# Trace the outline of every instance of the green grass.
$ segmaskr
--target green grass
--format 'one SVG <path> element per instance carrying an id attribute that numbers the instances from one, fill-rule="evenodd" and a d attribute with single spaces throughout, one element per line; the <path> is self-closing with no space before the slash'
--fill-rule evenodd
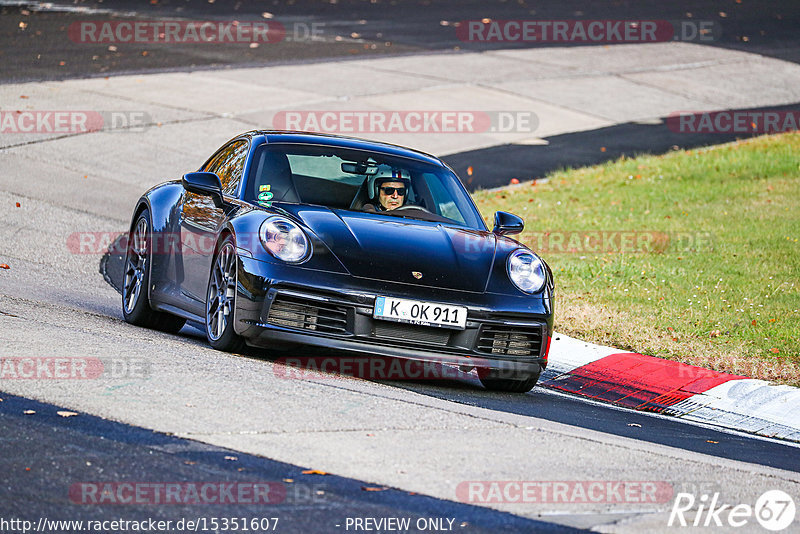
<path id="1" fill-rule="evenodd" d="M 554 271 L 557 291 L 556 328 L 565 333 L 626 349 L 782 383 L 800 385 L 800 159 L 800 133 L 762 137 L 718 147 L 621 160 L 589 168 L 571 169 L 551 174 L 546 183 L 526 183 L 473 194 L 488 221 L 495 210 L 509 211 L 525 217 L 526 230 L 517 238 L 541 253 Z M 622 252 L 594 250 L 583 245 L 579 236 L 589 231 L 604 231 L 614 236 L 631 235 L 640 241 L 629 242 Z"/>

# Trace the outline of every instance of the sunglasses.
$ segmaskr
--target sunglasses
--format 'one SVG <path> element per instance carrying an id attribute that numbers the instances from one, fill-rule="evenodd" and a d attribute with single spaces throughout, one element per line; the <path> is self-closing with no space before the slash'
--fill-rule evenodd
<path id="1" fill-rule="evenodd" d="M 399 196 L 405 196 L 406 192 L 406 187 L 381 187 L 380 190 L 387 196 L 392 196 L 396 191 Z"/>

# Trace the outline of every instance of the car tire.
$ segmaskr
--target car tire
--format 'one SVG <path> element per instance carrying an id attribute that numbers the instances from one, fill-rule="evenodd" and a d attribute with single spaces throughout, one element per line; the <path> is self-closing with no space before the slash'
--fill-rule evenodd
<path id="1" fill-rule="evenodd" d="M 215 254 L 211 269 L 206 296 L 206 315 L 205 326 L 207 338 L 211 346 L 216 349 L 227 352 L 240 352 L 245 346 L 244 339 L 234 332 L 234 315 L 237 286 L 237 258 L 235 244 L 232 236 L 227 235 L 220 243 Z"/>
<path id="2" fill-rule="evenodd" d="M 538 372 L 527 377 L 517 378 L 498 377 L 498 373 L 492 370 L 488 370 L 479 374 L 479 379 L 486 389 L 493 391 L 509 392 L 516 393 L 524 393 L 530 391 L 537 384 L 540 374 Z"/>
<path id="3" fill-rule="evenodd" d="M 153 256 L 151 235 L 152 234 L 149 210 L 145 209 L 141 212 L 128 237 L 124 267 L 122 290 L 122 310 L 125 321 L 131 324 L 143 327 L 156 329 L 170 333 L 176 333 L 182 328 L 186 321 L 182 318 L 168 313 L 155 311 L 151 308 L 147 290 L 149 286 L 150 264 Z"/>

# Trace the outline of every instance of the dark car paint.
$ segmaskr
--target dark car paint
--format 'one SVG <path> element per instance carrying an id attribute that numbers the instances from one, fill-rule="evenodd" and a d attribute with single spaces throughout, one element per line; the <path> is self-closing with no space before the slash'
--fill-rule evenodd
<path id="1" fill-rule="evenodd" d="M 266 324 L 264 314 L 268 306 L 268 293 L 282 289 L 325 298 L 343 299 L 359 309 L 356 314 L 368 312 L 378 294 L 469 306 L 471 320 L 502 318 L 522 324 L 543 324 L 549 337 L 553 328 L 553 283 L 549 266 L 547 284 L 541 292 L 529 296 L 512 285 L 505 270 L 509 253 L 521 247 L 515 240 L 492 232 L 409 219 L 299 204 L 276 203 L 267 209 L 226 195 L 224 208 L 217 208 L 211 198 L 186 191 L 179 180 L 158 185 L 144 194 L 137 204 L 131 226 L 144 208 L 149 209 L 155 238 L 172 239 L 172 244 L 151 263 L 148 296 L 152 307 L 204 323 L 205 295 L 216 245 L 226 232 L 234 236 L 239 257 L 237 305 L 234 314 L 234 330 L 255 345 L 268 345 L 271 341 L 287 341 L 359 351 L 376 351 L 420 359 L 443 355 L 441 349 L 426 352 L 425 347 L 409 349 L 370 346 L 365 340 L 338 339 Z M 263 219 L 276 213 L 294 220 L 308 235 L 314 253 L 301 265 L 288 265 L 266 253 L 257 236 Z M 251 132 L 235 139 L 249 139 L 250 147 L 239 192 L 245 191 L 252 152 L 265 142 L 306 143 L 384 152 L 395 156 L 410 157 L 444 165 L 432 156 L 390 145 L 316 135 Z M 515 363 L 521 370 L 546 365 L 546 351 L 541 361 Z M 413 270 L 424 274 L 419 281 L 410 275 Z"/>
<path id="2" fill-rule="evenodd" d="M 464 246 L 474 240 L 477 232 L 434 223 L 372 213 L 328 209 L 323 206 L 285 205 L 286 210 L 324 241 L 335 253 L 351 275 L 362 278 L 377 277 L 388 281 L 415 282 L 419 285 L 481 292 L 485 289 L 494 254 L 494 236 L 490 233 L 482 244 L 486 248 L 479 254 L 462 254 Z M 416 281 L 411 271 L 424 272 L 423 278 Z"/>

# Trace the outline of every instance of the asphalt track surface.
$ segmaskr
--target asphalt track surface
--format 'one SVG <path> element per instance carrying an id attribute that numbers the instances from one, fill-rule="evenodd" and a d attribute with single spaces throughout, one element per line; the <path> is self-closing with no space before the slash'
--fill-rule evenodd
<path id="1" fill-rule="evenodd" d="M 552 172 L 564 169 L 595 165 L 623 157 L 634 157 L 645 154 L 660 154 L 675 150 L 685 150 L 733 141 L 745 137 L 741 135 L 712 133 L 694 133 L 690 134 L 673 132 L 659 124 L 628 123 L 591 130 L 543 137 L 546 144 L 527 146 L 509 144 L 460 152 L 441 158 L 460 176 L 466 176 L 468 167 L 472 167 L 474 173 L 486 178 L 465 184 L 469 190 L 495 188 L 507 185 L 513 178 L 541 178 Z M 798 103 L 782 106 L 770 106 L 766 108 L 772 111 L 797 110 Z M 760 107 L 735 110 L 736 111 L 759 111 Z M 496 164 L 502 160 L 502 167 Z"/>
<path id="2" fill-rule="evenodd" d="M 3 450 L 25 450 L 25 455 L 4 454 L 0 460 L 3 491 L 13 496 L 0 504 L 0 518 L 45 518 L 49 520 L 114 520 L 122 518 L 129 521 L 197 519 L 217 517 L 256 519 L 278 518 L 278 532 L 345 531 L 348 517 L 408 517 L 413 525 L 428 518 L 452 519 L 455 531 L 467 533 L 512 532 L 574 532 L 572 528 L 524 518 L 486 508 L 437 499 L 328 474 L 303 474 L 304 468 L 178 438 L 82 414 L 66 418 L 58 415 L 58 407 L 18 397 L 4 396 L 0 419 Z M 70 490 L 74 485 L 109 480 L 174 483 L 178 482 L 235 484 L 268 483 L 271 490 L 268 504 L 222 503 L 196 505 L 159 502 L 156 492 L 138 503 L 109 505 L 118 495 L 125 499 L 127 494 L 106 494 L 105 502 L 93 493 Z M 31 410 L 37 414 L 24 415 Z"/>
<path id="3" fill-rule="evenodd" d="M 713 39 L 701 44 L 749 52 L 800 63 L 800 3 L 789 0 L 722 4 L 712 1 L 640 2 L 508 2 L 401 0 L 294 1 L 269 3 L 248 1 L 224 2 L 161 0 L 147 4 L 131 0 L 62 2 L 47 3 L 7 0 L 0 3 L 0 82 L 41 81 L 135 73 L 166 72 L 353 59 L 376 56 L 449 51 L 477 51 L 506 48 L 566 46 L 562 43 L 476 43 L 459 40 L 452 23 L 489 17 L 494 20 L 635 20 L 710 21 L 716 29 Z M 470 190 L 503 186 L 514 178 L 537 178 L 566 167 L 597 164 L 625 156 L 699 147 L 732 141 L 743 136 L 708 133 L 676 133 L 657 125 L 627 123 L 610 127 L 544 138 L 548 145 L 523 147 L 506 145 L 452 154 L 442 158 L 462 177 L 471 166 L 482 179 L 466 184 Z M 68 30 L 81 21 L 127 21 L 210 20 L 277 21 L 289 29 L 283 41 L 251 48 L 246 44 L 219 44 L 208 47 L 182 44 L 120 44 L 110 49 L 109 45 L 79 42 Z M 798 104 L 771 106 L 769 110 L 796 109 Z M 315 38 L 305 38 L 313 25 Z M 488 175 L 479 171 L 489 168 L 493 170 Z M 507 163 L 498 170 L 496 161 Z"/>
<path id="4" fill-rule="evenodd" d="M 667 417 L 632 411 L 572 397 L 568 395 L 538 389 L 529 402 L 515 402 L 514 396 L 498 395 L 475 388 L 475 383 L 453 380 L 431 381 L 384 381 L 394 386 L 447 401 L 485 408 L 494 411 L 518 414 L 579 427 L 723 458 L 753 463 L 800 473 L 800 447 L 775 440 L 754 438 L 742 433 L 725 432 L 713 428 L 689 424 Z M 101 261 L 99 269 L 106 281 L 119 293 L 124 257 L 108 253 Z M 181 332 L 188 337 L 202 340 L 205 334 L 203 325 L 190 322 Z M 257 358 L 263 357 L 264 351 L 249 348 L 245 354 Z M 272 358 L 285 357 L 280 353 L 275 353 Z"/>
<path id="5" fill-rule="evenodd" d="M 56 413 L 63 408 L 19 397 L 4 395 L 0 416 L 0 441 L 4 450 L 26 451 L 22 454 L 4 454 L 0 460 L 2 491 L 7 494 L 0 507 L 0 518 L 100 521 L 122 519 L 133 521 L 235 517 L 240 518 L 280 518 L 280 531 L 296 533 L 340 530 L 349 517 L 408 517 L 412 523 L 429 518 L 452 519 L 458 533 L 506 532 L 571 532 L 575 529 L 545 521 L 527 519 L 486 508 L 444 500 L 328 474 L 304 474 L 305 468 L 178 438 L 84 414 L 64 418 Z M 564 396 L 539 392 L 530 404 L 499 398 L 460 384 L 397 384 L 397 386 L 460 403 L 479 404 L 492 410 L 534 412 L 536 417 L 714 455 L 798 471 L 797 451 L 781 444 L 701 428 L 649 415 L 617 410 Z M 273 484 L 280 486 L 275 502 L 261 506 L 236 503 L 199 505 L 151 502 L 122 505 L 82 501 L 74 485 L 105 481 L 182 483 Z"/>
<path id="6" fill-rule="evenodd" d="M 210 511 L 208 507 L 147 506 L 128 508 L 76 505 L 68 500 L 68 488 L 77 481 L 106 480 L 173 481 L 294 481 L 288 484 L 308 484 L 306 477 L 318 477 L 325 486 L 318 502 L 293 502 L 279 509 L 283 530 L 293 532 L 338 531 L 337 521 L 347 517 L 453 517 L 463 532 L 569 531 L 564 524 L 590 527 L 614 521 L 583 516 L 574 510 L 536 520 L 482 506 L 473 506 L 380 485 L 364 478 L 301 474 L 310 465 L 286 463 L 81 413 L 73 417 L 57 416 L 58 406 L 0 393 L 0 496 L 0 517 L 87 519 L 201 516 L 254 516 L 252 509 L 228 506 Z M 3 81 L 61 79 L 115 74 L 321 60 L 376 54 L 398 54 L 470 48 L 439 22 L 480 18 L 637 18 L 686 19 L 688 11 L 693 17 L 722 20 L 724 31 L 716 46 L 752 51 L 798 63 L 797 2 L 731 3 L 721 9 L 718 2 L 594 3 L 590 6 L 575 2 L 541 4 L 466 2 L 340 2 L 297 2 L 292 7 L 239 1 L 239 14 L 257 19 L 267 9 L 279 20 L 321 22 L 325 41 L 271 48 L 220 47 L 212 51 L 170 47 L 132 47 L 113 52 L 64 42 L 63 35 L 70 23 L 87 18 L 87 14 L 56 10 L 36 11 L 35 5 L 1 7 L 0 42 Z M 673 421 L 668 418 L 626 411 L 536 389 L 525 397 L 487 393 L 475 381 L 363 383 L 357 380 L 347 386 L 406 399 L 410 406 L 423 400 L 490 414 L 498 419 L 515 418 L 547 428 L 568 428 L 573 442 L 582 434 L 602 446 L 593 457 L 566 438 L 561 452 L 558 432 L 530 461 L 559 466 L 561 479 L 572 479 L 587 462 L 597 462 L 599 474 L 611 454 L 629 455 L 637 463 L 639 442 L 653 445 L 659 453 L 697 467 L 697 474 L 686 473 L 685 481 L 706 481 L 705 488 L 744 491 L 749 475 L 757 486 L 773 479 L 775 488 L 788 488 L 798 477 L 771 473 L 800 473 L 800 457 L 795 446 Z M 626 124 L 603 129 L 551 137 L 548 152 L 508 146 L 448 156 L 455 168 L 501 157 L 515 165 L 543 173 L 554 168 L 598 162 L 596 143 L 609 148 L 603 157 L 720 142 L 723 138 L 673 138 L 662 131 L 660 138 L 645 124 Z M 47 274 L 41 289 L 6 288 L 13 298 L 0 302 L 4 322 L 15 326 L 15 314 L 35 316 L 23 307 L 36 299 L 82 309 L 88 322 L 118 321 L 118 310 L 98 272 L 95 285 L 78 290 Z M 143 11 L 139 2 L 80 2 L 77 6 L 113 10 L 114 16 L 206 18 L 231 18 L 229 6 L 204 2 L 159 2 Z M 185 355 L 197 351 L 203 343 L 198 331 L 187 326 L 180 336 L 157 336 L 158 341 Z M 503 443 L 495 443 L 466 458 L 479 463 L 481 455 L 503 455 Z M 142 332 L 117 324 L 121 343 L 134 343 Z M 48 328 L 56 321 L 43 312 L 28 328 Z M 248 363 L 272 365 L 263 355 L 249 353 L 238 357 Z M 480 186 L 502 185 L 516 171 L 513 167 L 495 183 Z M 717 461 L 720 474 L 712 476 L 708 466 Z M 19 27 L 20 16 L 29 22 L 23 32 Z M 641 476 L 661 477 L 658 470 Z M 34 275 L 40 266 L 29 264 Z"/>
<path id="7" fill-rule="evenodd" d="M 800 4 L 791 0 L 769 1 L 723 2 L 712 0 L 690 1 L 586 1 L 509 2 L 469 0 L 298 0 L 291 2 L 160 0 L 150 3 L 132 0 L 52 2 L 53 7 L 42 7 L 43 2 L 8 0 L 0 3 L 0 45 L 3 67 L 0 78 L 7 81 L 58 79 L 137 72 L 291 62 L 381 54 L 396 54 L 451 50 L 480 50 L 550 45 L 539 43 L 474 43 L 459 39 L 452 23 L 489 18 L 496 20 L 695 20 L 711 21 L 721 29 L 710 45 L 751 52 L 796 62 L 800 61 L 800 40 L 797 29 L 800 18 Z M 288 28 L 296 24 L 315 24 L 321 38 L 316 42 L 301 39 L 300 31 L 295 39 L 252 49 L 246 45 L 214 46 L 213 50 L 199 46 L 129 44 L 110 51 L 107 45 L 76 42 L 67 37 L 70 23 L 88 20 L 246 20 L 264 21 L 264 12 Z M 24 8 L 30 15 L 19 15 Z"/>
<path id="8" fill-rule="evenodd" d="M 725 432 L 713 428 L 689 424 L 667 417 L 613 407 L 597 402 L 590 402 L 563 394 L 538 389 L 529 402 L 520 403 L 505 395 L 498 395 L 475 389 L 475 384 L 454 380 L 432 381 L 386 381 L 394 386 L 447 401 L 485 408 L 493 411 L 519 414 L 630 438 L 733 460 L 744 461 L 791 471 L 800 472 L 800 447 L 775 440 L 754 438 L 742 433 Z M 101 261 L 99 269 L 105 280 L 120 293 L 124 260 L 122 256 L 109 253 Z M 182 331 L 185 335 L 203 339 L 205 330 L 202 324 L 189 323 Z M 248 350 L 246 354 L 257 358 L 264 354 L 256 350 Z M 112 249 L 119 249 L 119 245 L 112 245 Z M 285 355 L 275 354 L 278 358 Z"/>

